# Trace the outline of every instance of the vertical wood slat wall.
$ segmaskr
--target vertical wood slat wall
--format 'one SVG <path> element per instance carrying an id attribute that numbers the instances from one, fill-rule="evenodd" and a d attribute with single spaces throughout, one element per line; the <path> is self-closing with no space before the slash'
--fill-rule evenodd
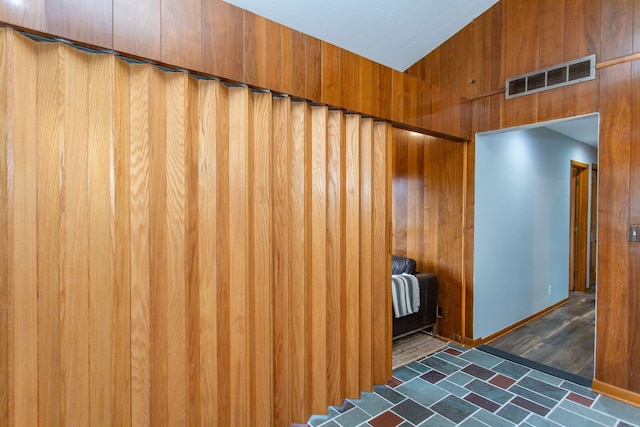
<path id="1" fill-rule="evenodd" d="M 473 100 L 472 133 L 492 130 L 597 112 L 600 116 L 599 155 L 598 269 L 595 377 L 594 388 L 638 402 L 640 391 L 640 358 L 636 357 L 640 349 L 640 290 L 640 250 L 637 243 L 627 242 L 627 225 L 640 223 L 640 201 L 639 186 L 640 154 L 637 141 L 640 106 L 640 62 L 635 57 L 639 51 L 640 23 L 640 2 L 632 0 L 557 1 L 553 0 L 502 0 L 409 69 L 408 73 Z M 596 53 L 596 80 L 507 100 L 502 92 L 506 78 L 578 58 Z M 468 146 L 466 255 L 465 272 L 467 280 L 466 337 L 473 341 L 473 203 L 474 145 L 473 140 Z M 617 65 L 606 64 L 611 60 L 621 60 Z M 635 397 L 624 396 L 630 391 Z"/>
<path id="2" fill-rule="evenodd" d="M 147 64 L 131 64 L 107 54 L 90 54 L 59 43 L 37 43 L 7 28 L 0 31 L 0 131 L 0 225 L 7 235 L 0 245 L 0 425 L 287 425 L 300 421 L 388 380 L 390 373 L 390 338 L 387 334 L 389 256 L 388 252 L 390 124 L 261 92 L 161 70 Z"/>
<path id="3" fill-rule="evenodd" d="M 437 329 L 438 335 L 459 340 L 462 332 L 461 313 L 462 309 L 463 209 L 463 175 L 465 151 L 465 144 L 399 129 L 393 129 L 392 214 L 393 222 L 392 253 L 416 259 L 418 271 L 435 273 L 438 277 L 438 304 L 442 309 L 442 316 L 438 321 Z"/>
<path id="4" fill-rule="evenodd" d="M 470 139 L 468 122 L 469 103 L 457 95 L 434 87 L 423 81 L 267 19 L 221 0 L 147 0 L 138 3 L 127 0 L 93 0 L 90 5 L 78 0 L 33 0 L 19 4 L 6 1 L 0 5 L 0 22 L 65 39 L 177 67 L 329 105 L 459 138 Z M 429 93 L 429 97 L 419 97 L 424 93 Z"/>

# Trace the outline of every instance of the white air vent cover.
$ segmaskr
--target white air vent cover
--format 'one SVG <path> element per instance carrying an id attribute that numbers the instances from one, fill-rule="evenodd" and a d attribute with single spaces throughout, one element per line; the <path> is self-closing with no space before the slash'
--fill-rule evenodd
<path id="1" fill-rule="evenodd" d="M 514 77 L 510 78 L 506 80 L 506 98 L 508 99 L 569 85 L 595 79 L 595 54 L 561 64 Z"/>

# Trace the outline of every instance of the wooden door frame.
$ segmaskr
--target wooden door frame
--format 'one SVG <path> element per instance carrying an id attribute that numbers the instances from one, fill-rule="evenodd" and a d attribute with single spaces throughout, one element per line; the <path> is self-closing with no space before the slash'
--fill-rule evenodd
<path id="1" fill-rule="evenodd" d="M 590 185 L 591 189 L 590 210 L 590 223 L 589 248 L 590 246 L 589 255 L 589 279 L 587 284 L 589 288 L 597 283 L 597 221 L 598 219 L 597 214 L 598 210 L 597 206 L 598 200 L 598 165 L 594 163 L 591 166 L 591 174 Z"/>
<path id="2" fill-rule="evenodd" d="M 582 292 L 586 292 L 587 268 L 588 221 L 589 203 L 589 177 L 590 165 L 572 160 L 570 168 L 570 236 L 569 261 L 569 290 L 573 290 Z M 584 177 L 587 182 L 583 185 L 579 184 Z"/>

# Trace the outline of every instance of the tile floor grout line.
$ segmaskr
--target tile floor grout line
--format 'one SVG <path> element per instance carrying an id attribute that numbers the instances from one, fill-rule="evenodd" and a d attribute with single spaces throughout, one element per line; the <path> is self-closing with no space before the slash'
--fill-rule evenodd
<path id="1" fill-rule="evenodd" d="M 453 422 L 461 416 L 466 416 L 458 424 L 472 424 L 485 426 L 493 416 L 504 425 L 539 425 L 540 420 L 564 425 L 563 417 L 570 416 L 590 421 L 596 425 L 610 425 L 602 422 L 613 423 L 616 427 L 621 423 L 630 424 L 614 412 L 622 411 L 627 419 L 635 415 L 635 411 L 607 403 L 601 394 L 596 393 L 590 388 L 494 355 L 489 358 L 475 357 L 481 355 L 473 349 L 461 349 L 451 343 L 446 347 L 455 350 L 460 354 L 447 353 L 445 349 L 398 369 L 407 368 L 393 375 L 393 387 L 388 383 L 380 386 L 379 391 L 387 390 L 399 395 L 391 400 L 374 389 L 371 393 L 371 399 L 361 394 L 360 399 L 344 399 L 353 406 L 331 419 L 325 418 L 318 426 L 354 427 L 346 425 L 348 417 L 341 417 L 354 410 L 352 420 L 367 418 L 357 424 L 361 426 L 371 426 L 370 422 L 388 412 L 403 420 L 400 424 L 409 423 L 408 419 L 395 410 L 403 403 L 410 401 L 429 412 L 428 418 L 417 420 L 418 425 L 429 420 L 444 419 Z M 476 392 L 466 386 L 476 381 L 508 395 L 508 401 L 494 400 L 480 390 Z M 504 362 L 514 363 L 525 371 L 522 375 L 512 369 L 510 374 L 505 371 L 508 365 L 500 372 L 495 369 Z M 475 403 L 467 398 L 473 393 L 497 406 L 493 411 L 479 400 Z M 426 393 L 436 393 L 425 401 L 432 402 L 428 405 L 415 400 L 411 395 L 419 396 L 422 389 Z M 508 388 L 504 388 L 490 382 L 500 376 L 512 381 Z M 431 358 L 437 364 L 451 373 L 445 373 L 424 362 Z M 476 369 L 473 375 L 462 370 L 472 364 L 485 370 Z M 451 377 L 459 374 L 466 375 L 457 378 L 461 383 L 451 381 Z M 581 401 L 568 398 L 573 394 L 587 400 Z M 519 393 L 511 390 L 516 385 L 524 391 Z M 457 416 L 447 411 L 447 407 L 458 412 Z M 377 401 L 383 407 L 379 410 L 374 409 Z M 493 358 L 503 359 L 496 363 L 489 363 Z M 360 406 L 352 400 L 358 400 L 366 406 Z M 403 389 L 402 385 L 412 384 L 410 388 Z M 508 382 L 500 380 L 501 386 L 506 386 Z M 493 375 L 485 379 L 488 370 Z M 512 412 L 503 412 L 513 406 Z M 594 407 L 598 405 L 608 413 Z M 542 412 L 547 411 L 543 417 L 537 410 Z M 365 407 L 377 414 L 372 415 Z M 463 407 L 455 402 L 464 402 Z M 404 389 L 412 395 L 404 394 Z M 386 394 L 391 399 L 394 394 Z M 514 403 L 516 399 L 521 405 Z M 591 402 L 588 406 L 584 402 Z M 523 417 L 517 422 L 513 421 Z"/>

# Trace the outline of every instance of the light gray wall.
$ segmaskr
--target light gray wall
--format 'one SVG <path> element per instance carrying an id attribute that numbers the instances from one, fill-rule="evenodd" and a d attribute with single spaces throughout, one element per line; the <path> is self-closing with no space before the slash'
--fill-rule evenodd
<path id="1" fill-rule="evenodd" d="M 545 128 L 479 134 L 476 138 L 474 285 L 474 338 L 487 337 L 568 297 L 568 280 L 570 205 L 570 161 L 574 160 L 588 164 L 597 163 L 597 149 Z"/>

